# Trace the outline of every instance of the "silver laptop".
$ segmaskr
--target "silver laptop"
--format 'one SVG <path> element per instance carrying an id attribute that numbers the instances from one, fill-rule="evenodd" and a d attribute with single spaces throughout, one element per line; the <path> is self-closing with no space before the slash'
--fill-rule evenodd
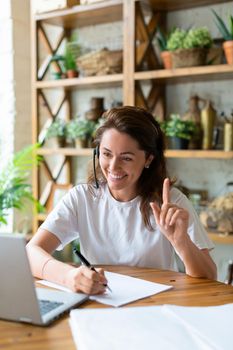
<path id="1" fill-rule="evenodd" d="M 35 288 L 34 279 L 31 273 L 29 262 L 25 246 L 26 242 L 24 237 L 20 235 L 11 234 L 0 234 L 0 318 L 7 320 L 30 323 L 38 325 L 47 325 L 57 318 L 66 311 L 82 303 L 88 299 L 87 295 L 79 293 L 68 293 L 59 291 L 51 290 L 47 288 Z"/>

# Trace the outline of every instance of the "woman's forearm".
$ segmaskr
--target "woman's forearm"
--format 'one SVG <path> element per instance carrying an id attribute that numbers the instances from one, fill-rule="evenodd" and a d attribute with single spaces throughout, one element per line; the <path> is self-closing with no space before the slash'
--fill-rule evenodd
<path id="1" fill-rule="evenodd" d="M 188 236 L 185 242 L 182 242 L 182 246 L 181 244 L 180 247 L 175 247 L 185 266 L 185 270 L 187 274 L 193 277 L 204 277 L 210 279 L 216 279 L 217 275 L 217 271 L 216 266 L 211 257 L 207 249 L 202 250 L 197 247 L 191 240 Z"/>
<path id="2" fill-rule="evenodd" d="M 33 276 L 39 278 L 48 280 L 62 285 L 66 285 L 65 279 L 67 274 L 70 270 L 74 269 L 74 267 L 59 261 L 55 259 L 48 253 L 40 247 L 29 243 L 27 246 L 27 251 L 28 255 Z"/>

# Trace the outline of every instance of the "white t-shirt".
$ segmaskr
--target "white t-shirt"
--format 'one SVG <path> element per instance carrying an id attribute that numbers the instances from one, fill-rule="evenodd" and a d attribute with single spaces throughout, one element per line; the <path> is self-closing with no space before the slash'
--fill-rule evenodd
<path id="1" fill-rule="evenodd" d="M 151 217 L 151 221 L 154 231 L 149 231 L 145 226 L 140 209 L 140 196 L 128 202 L 119 202 L 113 198 L 106 184 L 97 189 L 90 185 L 85 184 L 74 187 L 66 194 L 49 215 L 41 227 L 51 232 L 57 236 L 61 243 L 60 249 L 70 242 L 78 238 L 80 241 L 81 251 L 87 259 L 93 264 L 100 264 L 123 265 L 145 267 L 151 267 L 163 269 L 177 270 L 174 248 L 164 235 L 160 232 L 156 225 L 153 215 Z M 197 215 L 188 199 L 177 188 L 171 188 L 171 202 L 175 203 L 189 211 L 189 223 L 188 234 L 197 247 L 201 249 L 207 248 L 212 250 L 213 246 L 199 220 Z"/>

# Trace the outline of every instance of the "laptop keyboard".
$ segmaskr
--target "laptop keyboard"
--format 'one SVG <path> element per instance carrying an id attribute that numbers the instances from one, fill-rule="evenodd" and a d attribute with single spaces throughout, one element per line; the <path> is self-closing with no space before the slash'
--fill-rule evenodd
<path id="1" fill-rule="evenodd" d="M 46 300 L 39 300 L 39 305 L 41 314 L 44 315 L 54 309 L 62 305 L 64 303 L 58 302 L 57 302 Z"/>

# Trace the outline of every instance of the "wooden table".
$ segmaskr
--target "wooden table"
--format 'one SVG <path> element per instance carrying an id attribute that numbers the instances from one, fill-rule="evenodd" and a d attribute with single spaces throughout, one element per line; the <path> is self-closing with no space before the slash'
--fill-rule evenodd
<path id="1" fill-rule="evenodd" d="M 204 306 L 217 305 L 229 303 L 233 303 L 233 287 L 214 281 L 197 278 L 192 278 L 182 273 L 178 273 L 170 271 L 164 271 L 153 269 L 126 267 L 107 267 L 106 270 L 112 271 L 155 282 L 172 285 L 174 288 L 170 290 L 136 302 L 127 305 L 128 307 L 133 306 L 143 306 L 169 304 L 188 306 Z M 0 349 L 25 350 L 75 350 L 75 347 L 68 322 L 68 314 L 54 323 L 50 326 L 45 328 L 19 323 L 0 321 Z M 103 308 L 107 306 L 92 301 L 88 301 L 79 307 L 84 308 Z"/>

